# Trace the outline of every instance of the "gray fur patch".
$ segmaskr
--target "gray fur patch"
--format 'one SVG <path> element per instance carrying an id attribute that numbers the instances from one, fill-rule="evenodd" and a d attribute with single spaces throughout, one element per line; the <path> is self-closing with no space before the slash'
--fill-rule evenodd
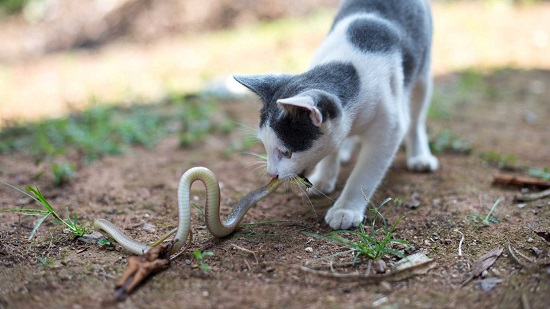
<path id="1" fill-rule="evenodd" d="M 344 0 L 335 18 L 332 28 L 343 19 L 349 16 L 360 13 L 369 13 L 374 14 L 381 18 L 385 19 L 395 26 L 400 39 L 398 47 L 402 53 L 403 63 L 403 69 L 405 77 L 405 85 L 409 85 L 420 74 L 428 69 L 432 31 L 432 24 L 430 11 L 423 0 Z M 348 32 L 348 35 L 359 35 L 364 38 L 368 33 L 364 35 L 359 33 L 360 27 L 356 26 L 353 32 Z M 374 42 L 376 38 L 368 39 L 364 39 L 358 38 L 351 41 L 370 41 Z M 353 44 L 360 47 L 365 43 Z M 372 48 L 368 43 L 367 48 Z"/>
<path id="2" fill-rule="evenodd" d="M 382 53 L 389 52 L 398 48 L 398 44 L 400 40 L 398 32 L 390 26 L 385 23 L 378 20 L 367 18 L 361 18 L 353 21 L 349 26 L 347 30 L 347 39 L 356 47 L 363 52 Z"/>

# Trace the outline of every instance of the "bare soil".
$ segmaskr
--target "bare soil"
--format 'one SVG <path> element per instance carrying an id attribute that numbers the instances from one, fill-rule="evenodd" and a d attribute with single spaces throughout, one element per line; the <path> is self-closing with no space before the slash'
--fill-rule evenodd
<path id="1" fill-rule="evenodd" d="M 423 252 L 435 261 L 427 273 L 376 283 L 361 279 L 343 282 L 336 278 L 324 278 L 298 270 L 289 265 L 305 265 L 306 261 L 344 251 L 344 247 L 303 234 L 309 232 L 323 234 L 330 230 L 322 220 L 332 201 L 327 198 L 315 198 L 310 201 L 296 189 L 282 188 L 262 201 L 246 215 L 244 222 L 276 221 L 270 224 L 241 226 L 235 234 L 224 239 L 216 239 L 208 234 L 200 214 L 195 211 L 192 219 L 195 238 L 189 251 L 171 263 L 170 268 L 155 276 L 123 302 L 115 302 L 113 295 L 114 284 L 125 268 L 128 254 L 117 245 L 111 247 L 83 243 L 67 236 L 58 225 L 44 224 L 31 243 L 27 240 L 35 218 L 2 213 L 0 220 L 0 308 L 369 308 L 377 306 L 384 308 L 547 308 L 550 304 L 550 243 L 540 235 L 550 232 L 550 202 L 548 198 L 522 204 L 513 201 L 519 189 L 491 185 L 493 175 L 502 171 L 480 158 L 481 153 L 492 151 L 517 157 L 519 166 L 539 167 L 550 166 L 550 71 L 509 69 L 483 74 L 483 82 L 498 92 L 450 105 L 447 116 L 430 119 L 430 129 L 433 135 L 447 128 L 472 143 L 473 151 L 468 155 L 440 153 L 441 169 L 434 174 L 417 174 L 406 171 L 403 150 L 399 153 L 372 201 L 377 205 L 387 197 L 400 198 L 404 202 L 387 208 L 386 217 L 390 224 L 402 216 L 406 218 L 397 226 L 397 236 L 408 241 L 413 247 L 408 253 Z M 222 183 L 222 205 L 232 205 L 246 193 L 266 182 L 266 178 L 252 171 L 254 159 L 238 153 L 226 154 L 233 144 L 243 138 L 243 133 L 237 130 L 229 135 L 213 135 L 191 149 L 180 149 L 176 138 L 168 138 L 152 149 L 136 148 L 126 155 L 106 157 L 80 169 L 76 180 L 61 188 L 52 187 L 50 176 L 34 177 L 43 167 L 34 165 L 33 159 L 20 154 L 0 156 L 1 179 L 20 187 L 36 182 L 54 207 L 62 211 L 67 207 L 86 222 L 105 217 L 120 226 L 129 234 L 143 242 L 154 241 L 177 223 L 176 188 L 180 175 L 190 167 L 202 165 L 212 169 Z M 483 276 L 500 280 L 492 289 L 482 290 L 479 276 L 462 288 L 461 283 L 467 278 L 474 262 L 484 254 L 498 247 L 505 251 Z M 220 103 L 227 114 L 239 123 L 257 124 L 257 105 L 251 100 Z M 31 200 L 2 185 L 0 189 L 0 209 L 31 205 Z M 494 214 L 501 222 L 480 228 L 468 223 L 464 218 L 471 214 L 486 215 L 497 198 L 503 199 Z M 450 96 L 456 91 L 459 79 L 455 74 L 437 77 L 436 86 Z M 192 253 L 196 248 L 214 252 L 203 261 L 214 268 L 209 272 L 202 271 Z M 335 271 L 341 273 L 357 271 L 365 273 L 368 264 L 361 263 L 355 266 L 337 267 Z M 506 248 L 508 244 L 531 260 L 520 257 L 523 266 L 512 258 Z M 194 184 L 192 191 L 199 206 L 204 200 L 203 187 Z M 353 164 L 349 164 L 341 173 L 340 190 Z M 352 261 L 352 256 L 344 255 L 333 260 L 335 264 Z M 420 205 L 416 208 L 407 207 L 414 195 L 420 198 Z M 144 223 L 152 224 L 157 231 L 145 231 Z M 385 256 L 385 261 L 391 265 L 398 259 Z M 461 233 L 465 234 L 459 255 Z M 328 259 L 315 265 L 328 265 Z M 39 258 L 50 258 L 46 264 Z M 260 144 L 254 150 L 263 151 Z M 329 197 L 336 199 L 338 192 Z"/>

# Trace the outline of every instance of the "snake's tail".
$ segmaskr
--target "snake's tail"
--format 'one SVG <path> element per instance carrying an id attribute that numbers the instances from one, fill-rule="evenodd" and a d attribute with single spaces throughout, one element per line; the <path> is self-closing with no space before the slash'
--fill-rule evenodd
<path id="1" fill-rule="evenodd" d="M 172 251 L 170 253 L 170 260 L 173 260 L 180 256 L 183 253 L 191 246 L 193 238 L 193 233 L 191 228 L 189 231 L 188 238 L 189 240 L 185 246 L 186 247 L 181 248 L 175 252 L 173 248 L 172 247 Z"/>

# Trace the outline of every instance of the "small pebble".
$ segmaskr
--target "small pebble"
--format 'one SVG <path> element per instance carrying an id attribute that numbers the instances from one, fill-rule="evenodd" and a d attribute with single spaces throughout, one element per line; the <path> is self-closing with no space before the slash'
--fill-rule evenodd
<path id="1" fill-rule="evenodd" d="M 392 287 L 390 283 L 386 281 L 382 281 L 381 283 L 380 281 L 380 286 L 382 291 L 388 293 L 392 291 Z"/>
<path id="2" fill-rule="evenodd" d="M 371 306 L 375 307 L 379 306 L 387 302 L 388 301 L 388 297 L 383 297 L 381 298 L 371 304 L 373 305 Z"/>
<path id="3" fill-rule="evenodd" d="M 104 237 L 103 234 L 102 234 L 98 232 L 95 232 L 91 234 L 82 235 L 84 236 L 78 238 L 78 241 L 85 242 L 83 243 L 95 244 L 102 238 Z"/>
<path id="4" fill-rule="evenodd" d="M 530 111 L 526 111 L 525 113 L 524 111 L 523 119 L 525 123 L 530 124 L 534 124 L 538 123 L 538 118 L 536 114 Z"/>
<path id="5" fill-rule="evenodd" d="M 152 233 L 156 232 L 156 227 L 153 225 L 148 223 L 144 223 L 144 226 L 143 224 L 142 229 L 146 231 L 147 232 Z"/>
<path id="6" fill-rule="evenodd" d="M 382 260 L 378 259 L 378 260 L 373 261 L 372 267 L 376 273 L 385 273 L 387 268 L 387 267 L 386 263 Z"/>
<path id="7" fill-rule="evenodd" d="M 489 273 L 487 272 L 489 271 L 485 270 L 481 273 L 481 277 L 483 278 L 487 277 Z"/>
<path id="8" fill-rule="evenodd" d="M 478 284 L 479 288 L 483 291 L 489 291 L 493 289 L 497 284 L 502 282 L 504 280 L 497 278 L 489 278 L 481 280 Z"/>
<path id="9" fill-rule="evenodd" d="M 532 247 L 531 249 L 537 257 L 542 255 L 542 250 L 536 247 Z"/>
<path id="10" fill-rule="evenodd" d="M 146 213 L 142 216 L 145 218 L 149 218 L 151 216 L 147 213 Z"/>
<path id="11" fill-rule="evenodd" d="M 534 242 L 534 239 L 530 237 L 527 239 L 527 242 L 531 243 Z"/>
<path id="12" fill-rule="evenodd" d="M 313 248 L 311 247 L 306 247 L 305 250 L 306 251 L 310 253 L 313 252 Z"/>
<path id="13" fill-rule="evenodd" d="M 520 203 L 522 204 L 517 204 L 517 208 L 520 208 L 521 209 L 525 207 L 527 205 L 524 203 Z"/>

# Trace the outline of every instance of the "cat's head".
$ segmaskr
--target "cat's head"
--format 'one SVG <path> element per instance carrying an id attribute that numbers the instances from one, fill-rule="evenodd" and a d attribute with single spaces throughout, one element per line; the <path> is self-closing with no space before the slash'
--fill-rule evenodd
<path id="1" fill-rule="evenodd" d="M 279 74 L 239 75 L 233 76 L 236 80 L 257 94 L 263 102 L 263 106 L 260 112 L 259 137 L 262 141 L 267 152 L 268 159 L 267 170 L 271 176 L 287 180 L 295 176 L 305 176 L 311 173 L 317 163 L 326 156 L 336 151 L 347 134 L 343 125 L 342 116 L 342 102 L 338 96 L 327 90 L 326 79 L 321 80 L 313 74 L 304 73 L 300 75 Z"/>

